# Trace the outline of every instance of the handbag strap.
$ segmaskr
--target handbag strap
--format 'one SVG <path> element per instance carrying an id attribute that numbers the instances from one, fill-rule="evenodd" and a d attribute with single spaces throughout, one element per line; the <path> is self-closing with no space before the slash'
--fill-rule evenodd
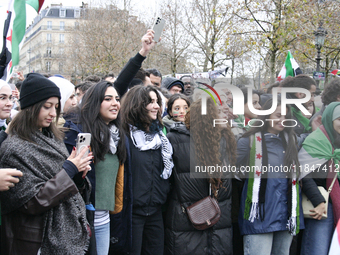
<path id="1" fill-rule="evenodd" d="M 185 212 L 185 209 L 186 207 L 181 200 L 180 190 L 179 188 L 175 188 L 177 194 L 178 200 L 182 208 L 183 212 Z M 177 170 L 173 169 L 174 176 L 175 176 L 174 180 L 176 181 L 176 178 L 178 181 L 178 176 L 176 171 Z M 209 196 L 211 196 L 211 183 L 209 183 Z"/>
<path id="2" fill-rule="evenodd" d="M 329 195 L 331 192 L 337 177 L 337 174 L 335 174 L 331 184 L 329 187 L 328 191 Z M 332 163 L 332 168 L 334 165 L 333 158 L 331 159 Z"/>

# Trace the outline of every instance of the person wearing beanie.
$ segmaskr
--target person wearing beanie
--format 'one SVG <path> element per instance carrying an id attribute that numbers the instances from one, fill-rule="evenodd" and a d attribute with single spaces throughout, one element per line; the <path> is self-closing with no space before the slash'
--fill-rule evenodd
<path id="1" fill-rule="evenodd" d="M 183 93 L 184 89 L 184 83 L 180 80 L 173 77 L 167 77 L 162 80 L 162 87 L 166 88 L 171 94 L 182 93 Z"/>
<path id="2" fill-rule="evenodd" d="M 75 95 L 75 88 L 73 84 L 69 81 L 66 79 L 60 77 L 54 76 L 51 77 L 47 79 L 55 83 L 60 90 L 61 96 L 60 105 L 61 103 L 61 115 L 57 124 L 58 127 L 62 127 L 65 123 L 65 119 L 63 118 L 67 118 L 66 113 L 73 108 L 77 106 L 77 99 Z"/>
<path id="3" fill-rule="evenodd" d="M 61 113 L 66 113 L 71 107 L 75 107 L 77 104 L 77 100 L 74 93 L 75 87 L 71 82 L 64 78 L 59 77 L 55 76 L 53 76 L 47 79 L 55 83 L 60 90 L 61 96 L 61 101 L 60 99 L 61 107 Z"/>
<path id="4" fill-rule="evenodd" d="M 30 255 L 43 254 L 85 254 L 88 248 L 89 240 L 89 233 L 84 202 L 77 187 L 72 179 L 77 173 L 82 172 L 84 177 L 90 168 L 92 152 L 86 157 L 82 158 L 87 150 L 85 147 L 77 156 L 76 148 L 69 154 L 63 142 L 63 134 L 56 126 L 54 119 L 58 119 L 61 109 L 59 88 L 51 81 L 38 73 L 30 73 L 23 82 L 20 95 L 21 110 L 13 120 L 8 128 L 8 138 L 2 142 L 0 149 L 0 168 L 10 168 L 18 169 L 22 172 L 22 176 L 18 175 L 18 184 L 11 183 L 9 190 L 0 192 L 2 221 L 2 233 L 1 248 L 2 254 L 26 254 Z"/>

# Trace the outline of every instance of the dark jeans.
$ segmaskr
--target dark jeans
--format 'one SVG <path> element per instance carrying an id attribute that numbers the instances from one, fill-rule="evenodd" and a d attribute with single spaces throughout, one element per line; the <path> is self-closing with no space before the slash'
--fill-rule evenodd
<path id="1" fill-rule="evenodd" d="M 333 234 L 334 230 L 333 223 L 334 219 L 333 218 L 333 210 L 332 203 L 328 203 L 328 209 L 327 207 L 328 214 L 328 218 L 319 220 L 311 219 L 305 219 L 305 229 L 303 234 L 301 250 L 301 255 L 327 255 L 328 253 Z"/>
<path id="2" fill-rule="evenodd" d="M 132 247 L 131 254 L 136 255 L 162 255 L 164 251 L 164 227 L 162 217 L 162 212 L 163 211 L 159 210 L 152 215 L 148 216 L 144 216 L 133 214 L 132 217 Z"/>

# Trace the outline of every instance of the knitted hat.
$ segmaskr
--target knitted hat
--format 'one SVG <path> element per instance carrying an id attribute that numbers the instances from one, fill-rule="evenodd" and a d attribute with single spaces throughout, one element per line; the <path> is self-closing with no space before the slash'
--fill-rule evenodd
<path id="1" fill-rule="evenodd" d="M 21 109 L 24 109 L 35 104 L 51 97 L 57 97 L 60 99 L 61 97 L 59 88 L 51 81 L 42 75 L 38 73 L 29 73 L 26 78 L 23 82 L 21 87 L 20 96 L 20 100 L 19 98 Z"/>

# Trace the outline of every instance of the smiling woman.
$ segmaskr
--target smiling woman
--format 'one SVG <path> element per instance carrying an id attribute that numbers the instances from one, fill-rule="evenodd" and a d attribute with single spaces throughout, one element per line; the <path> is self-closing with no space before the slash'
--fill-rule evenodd
<path id="1" fill-rule="evenodd" d="M 169 190 L 169 183 L 168 179 L 171 175 L 173 166 L 172 157 L 172 147 L 167 138 L 162 131 L 163 126 L 162 124 L 160 108 L 162 104 L 160 96 L 154 86 L 135 86 L 127 93 L 122 102 L 122 120 L 123 126 L 129 145 L 129 153 L 131 160 L 133 199 L 132 224 L 132 245 L 131 254 L 163 254 L 164 242 L 164 230 L 161 207 L 166 201 Z"/>
<path id="2" fill-rule="evenodd" d="M 91 150 L 94 156 L 94 161 L 91 165 L 92 170 L 87 175 L 91 183 L 92 187 L 90 198 L 91 203 L 95 206 L 94 219 L 94 234 L 96 241 L 97 254 L 107 254 L 109 249 L 110 227 L 110 216 L 109 211 L 115 211 L 116 202 L 115 199 L 115 189 L 119 170 L 124 175 L 124 168 L 120 165 L 125 162 L 126 155 L 124 138 L 121 134 L 120 122 L 119 120 L 120 98 L 116 90 L 111 82 L 102 81 L 89 88 L 83 96 L 80 108 L 75 108 L 75 117 L 73 121 L 67 120 L 64 126 L 70 129 L 66 134 L 65 142 L 70 150 L 74 145 L 74 138 L 81 132 L 91 133 Z"/>

